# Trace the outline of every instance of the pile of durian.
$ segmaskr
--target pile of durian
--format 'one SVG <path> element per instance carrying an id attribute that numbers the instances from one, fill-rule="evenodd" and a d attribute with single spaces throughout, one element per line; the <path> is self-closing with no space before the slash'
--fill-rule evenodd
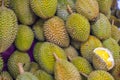
<path id="1" fill-rule="evenodd" d="M 120 28 L 119 30 L 120 24 L 120 11 L 117 7 L 117 0 L 0 0 L 0 51 L 1 55 L 0 60 L 0 80 L 120 80 Z M 4 59 L 7 57 L 1 56 L 9 49 L 12 44 L 15 48 L 14 52 L 9 52 L 6 56 L 10 53 L 12 54 L 10 56 L 5 63 Z M 6 63 L 7 67 L 6 70 L 3 69 Z M 30 56 L 33 56 L 32 60 Z"/>

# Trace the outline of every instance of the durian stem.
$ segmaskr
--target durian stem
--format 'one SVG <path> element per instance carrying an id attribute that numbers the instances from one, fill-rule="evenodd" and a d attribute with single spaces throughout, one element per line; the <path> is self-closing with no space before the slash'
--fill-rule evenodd
<path id="1" fill-rule="evenodd" d="M 56 61 L 59 61 L 60 60 L 58 56 L 54 53 L 53 52 L 54 58 L 55 56 Z"/>
<path id="2" fill-rule="evenodd" d="M 85 74 L 81 72 L 79 73 L 81 74 L 87 78 L 88 78 L 88 75 Z"/>
<path id="3" fill-rule="evenodd" d="M 70 14 L 74 13 L 73 12 L 70 6 L 71 5 L 67 5 L 67 9 Z"/>
<path id="4" fill-rule="evenodd" d="M 18 63 L 18 66 L 20 74 L 23 74 L 24 73 L 23 64 L 22 63 Z"/>
<path id="5" fill-rule="evenodd" d="M 114 20 L 112 20 L 112 27 L 114 24 Z"/>
<path id="6" fill-rule="evenodd" d="M 1 6 L 3 9 L 4 5 L 4 0 L 2 0 L 2 6 Z"/>
<path id="7" fill-rule="evenodd" d="M 72 58 L 69 56 L 67 56 L 70 61 L 72 61 Z"/>

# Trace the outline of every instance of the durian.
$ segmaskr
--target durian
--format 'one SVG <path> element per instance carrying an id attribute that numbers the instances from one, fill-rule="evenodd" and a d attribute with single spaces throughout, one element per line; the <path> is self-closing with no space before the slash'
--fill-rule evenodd
<path id="1" fill-rule="evenodd" d="M 0 76 L 0 80 L 13 80 L 13 79 L 9 73 L 10 72 L 4 71 L 2 72 L 1 72 Z"/>

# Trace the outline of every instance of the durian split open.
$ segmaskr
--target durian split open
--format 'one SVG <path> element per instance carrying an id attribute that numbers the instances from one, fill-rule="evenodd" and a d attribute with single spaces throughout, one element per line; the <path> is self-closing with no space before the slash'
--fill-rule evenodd
<path id="1" fill-rule="evenodd" d="M 95 48 L 93 52 L 96 53 L 94 54 L 100 58 L 100 60 L 103 60 L 100 62 L 104 62 L 105 63 L 108 70 L 112 69 L 114 65 L 114 60 L 111 52 L 107 49 L 102 47 L 97 47 L 99 48 Z M 99 62 L 98 61 L 98 63 L 99 63 Z"/>

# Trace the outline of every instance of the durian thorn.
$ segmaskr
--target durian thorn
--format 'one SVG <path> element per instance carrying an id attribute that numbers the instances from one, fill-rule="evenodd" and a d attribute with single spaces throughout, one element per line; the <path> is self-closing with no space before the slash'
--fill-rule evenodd
<path id="1" fill-rule="evenodd" d="M 112 20 L 112 27 L 114 24 L 114 20 Z"/>
<path id="2" fill-rule="evenodd" d="M 22 63 L 18 63 L 18 66 L 20 74 L 23 74 L 24 73 L 23 64 Z"/>
<path id="3" fill-rule="evenodd" d="M 70 6 L 71 5 L 67 5 L 67 9 L 70 14 L 74 13 L 73 12 Z"/>
<path id="4" fill-rule="evenodd" d="M 56 61 L 59 61 L 60 60 L 58 56 L 54 53 L 53 52 L 54 58 L 55 56 Z"/>
<path id="5" fill-rule="evenodd" d="M 69 56 L 67 56 L 70 61 L 72 61 L 72 58 Z"/>
<path id="6" fill-rule="evenodd" d="M 2 0 L 2 6 L 1 6 L 3 9 L 4 5 L 4 0 Z"/>
<path id="7" fill-rule="evenodd" d="M 81 74 L 87 78 L 88 78 L 88 75 L 84 74 L 86 73 L 80 72 L 80 74 Z"/>

